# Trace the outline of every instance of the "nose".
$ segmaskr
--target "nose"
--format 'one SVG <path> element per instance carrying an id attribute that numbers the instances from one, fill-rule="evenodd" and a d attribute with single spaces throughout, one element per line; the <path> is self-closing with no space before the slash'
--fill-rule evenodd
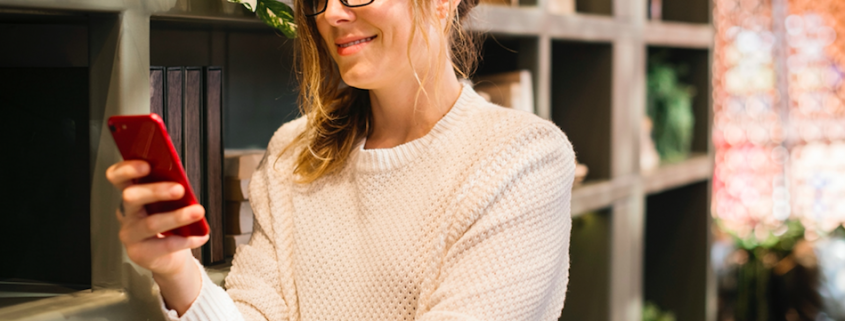
<path id="1" fill-rule="evenodd" d="M 340 0 L 327 0 L 327 6 L 323 16 L 330 25 L 334 26 L 338 26 L 344 23 L 351 22 L 355 20 L 355 16 L 354 11 L 350 8 L 342 4 Z"/>

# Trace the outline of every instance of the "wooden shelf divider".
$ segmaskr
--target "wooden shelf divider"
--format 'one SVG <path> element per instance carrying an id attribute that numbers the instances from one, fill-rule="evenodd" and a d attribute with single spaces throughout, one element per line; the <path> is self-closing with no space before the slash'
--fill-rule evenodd
<path id="1" fill-rule="evenodd" d="M 662 165 L 653 172 L 644 175 L 644 189 L 646 194 L 654 194 L 710 179 L 713 173 L 713 163 L 708 154 L 697 154 L 682 162 L 672 164 Z"/>
<path id="2" fill-rule="evenodd" d="M 697 24 L 673 22 L 650 21 L 645 26 L 644 38 L 646 43 L 650 45 L 683 48 L 707 49 L 713 47 L 714 34 L 714 30 L 712 26 L 707 24 Z"/>
<path id="3" fill-rule="evenodd" d="M 588 212 L 594 211 L 610 207 L 615 202 L 619 200 L 630 196 L 633 183 L 633 179 L 629 177 L 625 177 L 612 180 L 593 182 L 588 182 L 578 187 L 574 188 L 572 192 L 571 209 L 571 216 L 576 217 Z"/>

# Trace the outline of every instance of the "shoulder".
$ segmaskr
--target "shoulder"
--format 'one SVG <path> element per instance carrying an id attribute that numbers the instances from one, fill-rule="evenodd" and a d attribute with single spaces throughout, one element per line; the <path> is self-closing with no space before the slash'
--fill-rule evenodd
<path id="1" fill-rule="evenodd" d="M 503 199 L 509 202 L 518 198 L 522 207 L 540 206 L 544 202 L 564 202 L 571 191 L 576 161 L 572 145 L 563 131 L 553 123 L 530 113 L 502 107 L 478 100 L 469 115 L 462 123 L 461 134 L 451 141 L 453 154 L 461 156 L 450 159 L 464 163 L 461 169 L 462 174 L 455 178 L 459 185 L 456 199 L 460 199 L 459 222 L 476 222 L 495 203 Z M 469 226 L 458 222 L 455 229 L 462 231 Z M 514 212 L 502 214 L 508 216 L 526 214 Z M 553 210 L 547 215 L 558 215 Z M 539 199 L 535 195 L 548 195 Z"/>
<path id="2" fill-rule="evenodd" d="M 461 124 L 464 129 L 460 131 L 462 136 L 458 140 L 463 141 L 462 148 L 475 149 L 490 158 L 493 154 L 510 153 L 519 153 L 533 155 L 538 157 L 545 154 L 556 154 L 560 156 L 574 158 L 573 148 L 566 134 L 555 124 L 532 113 L 499 106 L 488 102 L 479 96 L 473 95 L 477 97 L 470 100 L 473 106 L 465 122 Z"/>
<path id="3" fill-rule="evenodd" d="M 307 123 L 307 117 L 302 116 L 286 123 L 276 130 L 271 139 L 267 149 L 270 152 L 278 153 L 285 149 L 293 140 L 305 130 Z"/>
<path id="4" fill-rule="evenodd" d="M 296 148 L 287 148 L 305 129 L 307 124 L 307 118 L 303 116 L 288 122 L 278 128 L 273 135 L 268 145 L 263 158 L 259 165 L 259 170 L 266 168 L 265 164 L 273 164 L 273 168 L 277 168 L 284 163 L 288 163 L 293 161 L 294 157 L 290 156 L 297 152 Z"/>

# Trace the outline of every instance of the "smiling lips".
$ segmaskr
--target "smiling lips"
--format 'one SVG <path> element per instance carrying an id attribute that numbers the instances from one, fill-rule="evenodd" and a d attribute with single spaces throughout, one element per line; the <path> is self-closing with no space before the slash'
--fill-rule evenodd
<path id="1" fill-rule="evenodd" d="M 370 36 L 372 37 L 363 38 L 339 44 L 336 44 L 337 48 L 337 51 L 340 56 L 346 56 L 351 55 L 361 50 L 367 44 L 376 38 L 376 36 Z"/>

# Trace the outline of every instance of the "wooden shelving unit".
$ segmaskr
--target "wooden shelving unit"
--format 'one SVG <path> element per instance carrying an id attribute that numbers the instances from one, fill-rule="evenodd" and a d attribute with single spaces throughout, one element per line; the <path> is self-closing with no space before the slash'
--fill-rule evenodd
<path id="1" fill-rule="evenodd" d="M 664 21 L 646 20 L 646 0 L 576 0 L 576 15 L 554 15 L 545 10 L 547 0 L 525 0 L 517 7 L 482 5 L 475 9 L 468 30 L 487 34 L 480 74 L 528 68 L 533 74 L 537 115 L 553 121 L 567 133 L 581 162 L 591 167 L 587 182 L 573 190 L 570 289 L 561 320 L 637 320 L 644 300 L 651 300 L 679 315 L 679 320 L 715 320 L 715 285 L 709 269 L 709 188 L 713 154 L 710 142 L 710 65 L 713 34 L 709 0 L 664 0 Z M 0 308 L 0 319 L 46 316 L 43 320 L 95 317 L 126 320 L 156 318 L 158 307 L 149 290 L 152 284 L 148 274 L 125 260 L 117 235 L 118 226 L 113 216 L 119 197 L 101 173 L 120 157 L 101 125 L 109 115 L 149 112 L 149 66 L 154 65 L 215 65 L 224 66 L 226 148 L 264 147 L 276 127 L 295 116 L 295 97 L 280 88 L 294 88 L 290 67 L 290 43 L 257 20 L 253 14 L 223 0 L 124 1 L 116 0 L 0 0 L 0 24 L 17 23 L 29 26 L 71 24 L 84 27 L 84 44 L 88 58 L 73 60 L 89 68 L 91 141 L 91 290 Z M 685 80 L 699 89 L 694 106 L 696 121 L 693 157 L 681 163 L 664 165 L 648 175 L 639 172 L 640 126 L 645 110 L 645 80 L 648 56 L 660 50 L 669 50 L 672 60 L 690 65 L 690 74 Z M 220 280 L 228 271 L 226 265 L 208 268 Z M 0 64 L 26 58 L 3 52 Z M 43 41 L 59 43 L 54 36 Z M 46 62 L 60 59 L 47 55 Z"/>
<path id="2" fill-rule="evenodd" d="M 652 194 L 684 186 L 695 183 L 709 180 L 712 176 L 713 172 L 713 163 L 710 157 L 705 154 L 692 155 L 688 160 L 678 163 L 663 165 L 653 172 L 649 173 L 644 176 L 644 189 L 647 194 Z"/>

